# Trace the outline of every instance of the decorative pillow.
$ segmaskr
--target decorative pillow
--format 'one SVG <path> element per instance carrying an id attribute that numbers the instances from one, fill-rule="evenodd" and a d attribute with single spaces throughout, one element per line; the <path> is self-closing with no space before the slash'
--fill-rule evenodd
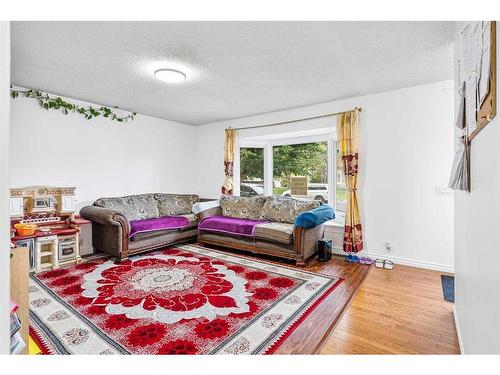
<path id="1" fill-rule="evenodd" d="M 242 197 L 236 196 L 222 195 L 219 201 L 222 211 L 222 215 L 228 217 L 239 218 L 244 219 L 259 220 L 261 215 L 262 209 L 267 198 L 258 196 L 256 197 Z"/>
<path id="2" fill-rule="evenodd" d="M 154 197 L 157 203 L 158 210 L 160 216 L 183 215 L 192 213 L 193 205 L 199 201 L 199 196 L 197 195 L 170 194 L 161 193 L 155 193 Z"/>
<path id="3" fill-rule="evenodd" d="M 309 201 L 296 199 L 288 197 L 271 196 L 266 199 L 260 219 L 276 222 L 288 223 L 293 224 L 300 213 L 311 210 L 320 206 L 322 202 L 316 201 Z"/>
<path id="4" fill-rule="evenodd" d="M 115 210 L 122 213 L 129 221 L 155 218 L 159 217 L 159 211 L 155 200 L 152 194 L 142 194 L 138 195 L 134 195 L 121 197 L 101 198 L 94 202 L 94 206 Z"/>
<path id="5" fill-rule="evenodd" d="M 302 213 L 298 215 L 295 221 L 295 226 L 305 228 L 311 228 L 322 224 L 330 220 L 335 219 L 335 213 L 333 209 L 330 205 L 324 204 L 319 207 Z"/>

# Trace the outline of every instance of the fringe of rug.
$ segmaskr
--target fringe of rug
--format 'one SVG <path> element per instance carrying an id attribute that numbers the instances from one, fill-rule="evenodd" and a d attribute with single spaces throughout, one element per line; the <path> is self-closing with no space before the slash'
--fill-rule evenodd
<path id="1" fill-rule="evenodd" d="M 51 355 L 53 354 L 45 340 L 43 339 L 42 335 L 39 334 L 31 324 L 29 327 L 29 334 L 32 339 L 37 345 L 40 348 L 43 355 Z"/>

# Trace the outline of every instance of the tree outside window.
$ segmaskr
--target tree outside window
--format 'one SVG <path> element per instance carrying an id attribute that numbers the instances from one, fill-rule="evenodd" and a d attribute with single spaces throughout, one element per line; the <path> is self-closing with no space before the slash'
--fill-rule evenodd
<path id="1" fill-rule="evenodd" d="M 272 168 L 273 174 L 272 189 L 273 195 L 291 196 L 290 177 L 295 176 L 305 176 L 308 180 L 308 195 L 300 198 L 323 200 L 326 204 L 329 198 L 328 177 L 328 141 L 297 144 L 290 144 L 273 146 L 273 163 Z M 263 195 L 264 190 L 264 149 L 260 147 L 241 147 L 240 152 L 240 195 L 245 196 Z M 341 159 L 336 149 L 336 156 L 337 172 L 333 180 L 336 185 L 336 193 L 337 209 L 344 211 L 347 195 L 341 163 Z"/>

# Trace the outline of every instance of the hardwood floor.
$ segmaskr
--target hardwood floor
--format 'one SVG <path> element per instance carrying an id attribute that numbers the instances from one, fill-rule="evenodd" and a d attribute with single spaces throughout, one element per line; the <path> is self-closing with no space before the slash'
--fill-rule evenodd
<path id="1" fill-rule="evenodd" d="M 440 277 L 440 272 L 396 265 L 392 271 L 372 268 L 351 304 L 321 350 L 321 354 L 459 354 L 459 346 L 454 323 L 453 304 L 443 300 Z"/>
<path id="2" fill-rule="evenodd" d="M 371 267 L 364 265 L 350 263 L 345 261 L 344 257 L 335 256 L 331 261 L 323 263 L 316 260 L 312 260 L 308 262 L 304 269 L 315 272 L 338 276 L 344 279 L 328 297 L 318 305 L 304 321 L 283 343 L 274 354 L 314 354 L 320 351 L 335 325 L 336 325 L 358 289 L 368 273 Z"/>
<path id="3" fill-rule="evenodd" d="M 458 340 L 456 334 L 452 309 L 454 305 L 443 300 L 440 277 L 441 272 L 397 265 L 391 271 L 347 262 L 341 256 L 335 256 L 331 261 L 324 263 L 313 260 L 308 262 L 304 269 L 341 277 L 345 280 L 306 318 L 278 349 L 274 354 L 411 354 L 459 354 Z M 253 257 L 246 252 L 232 251 L 244 256 Z M 255 257 L 259 259 L 275 260 L 270 257 Z"/>

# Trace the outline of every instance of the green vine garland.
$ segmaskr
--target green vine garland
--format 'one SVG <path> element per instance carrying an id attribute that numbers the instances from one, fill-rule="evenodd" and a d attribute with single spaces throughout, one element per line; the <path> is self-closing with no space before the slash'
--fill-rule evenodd
<path id="1" fill-rule="evenodd" d="M 10 96 L 14 99 L 21 95 L 27 98 L 36 99 L 42 108 L 49 110 L 49 109 L 60 110 L 66 115 L 70 112 L 78 113 L 84 116 L 88 120 L 101 116 L 119 122 L 125 122 L 129 120 L 133 120 L 136 113 L 134 112 L 126 116 L 119 116 L 111 109 L 105 106 L 97 107 L 83 107 L 79 105 L 70 103 L 64 100 L 60 97 L 50 97 L 49 95 L 38 90 L 30 89 L 25 91 L 10 89 Z"/>

